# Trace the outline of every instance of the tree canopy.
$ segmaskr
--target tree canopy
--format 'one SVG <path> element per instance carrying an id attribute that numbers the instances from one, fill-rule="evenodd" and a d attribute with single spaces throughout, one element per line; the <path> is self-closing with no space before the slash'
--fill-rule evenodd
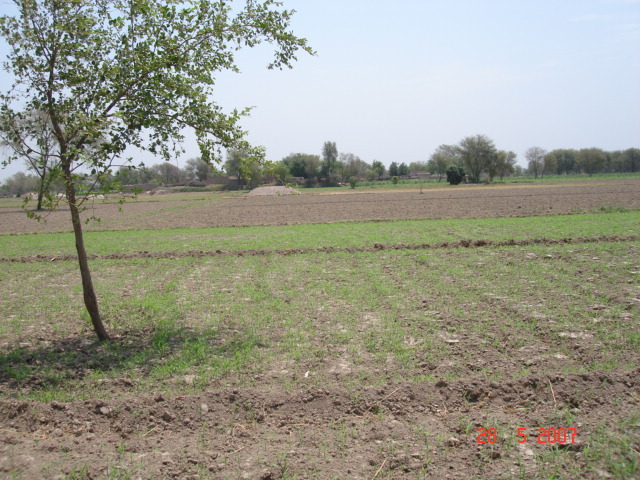
<path id="1" fill-rule="evenodd" d="M 51 175 L 60 175 L 64 181 L 75 234 L 86 305 L 99 339 L 109 338 L 100 317 L 87 263 L 80 219 L 80 209 L 84 199 L 76 195 L 74 181 L 77 176 L 94 175 L 98 183 L 101 175 L 107 175 L 128 147 L 133 146 L 169 158 L 177 151 L 187 129 L 193 130 L 205 161 L 221 158 L 222 149 L 230 147 L 252 152 L 251 158 L 264 153 L 246 144 L 239 121 L 249 110 L 224 111 L 213 99 L 216 73 L 227 70 L 238 71 L 236 51 L 266 42 L 274 46 L 275 55 L 268 68 L 291 67 L 299 51 L 313 53 L 306 40 L 295 36 L 289 29 L 292 12 L 282 9 L 276 0 L 247 0 L 240 5 L 214 0 L 14 0 L 18 10 L 17 16 L 0 16 L 0 33 L 9 45 L 6 67 L 15 79 L 11 88 L 0 95 L 0 136 L 8 145 L 22 145 L 39 135 L 45 124 L 55 139 L 56 168 L 49 170 Z M 5 164 L 20 157 L 20 151 L 14 149 Z M 43 122 L 36 112 L 44 112 L 48 121 Z"/>
<path id="2" fill-rule="evenodd" d="M 547 153 L 544 149 L 540 147 L 535 146 L 530 148 L 525 152 L 525 156 L 527 160 L 529 173 L 534 175 L 536 179 L 540 174 L 542 174 L 544 166 L 544 158 Z"/>
<path id="3" fill-rule="evenodd" d="M 466 137 L 458 145 L 460 155 L 463 160 L 465 165 L 471 176 L 471 181 L 478 182 L 481 174 L 490 164 L 494 159 L 497 154 L 497 151 L 493 141 L 485 135 L 478 135 Z"/>

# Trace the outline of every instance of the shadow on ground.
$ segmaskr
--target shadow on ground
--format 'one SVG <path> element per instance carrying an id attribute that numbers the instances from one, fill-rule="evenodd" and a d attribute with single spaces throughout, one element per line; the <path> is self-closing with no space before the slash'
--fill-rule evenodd
<path id="1" fill-rule="evenodd" d="M 230 331 L 214 330 L 196 330 L 182 326 L 159 325 L 152 327 L 133 329 L 119 332 L 108 342 L 93 341 L 82 335 L 52 339 L 40 339 L 41 347 L 23 343 L 5 352 L 0 352 L 0 394 L 22 395 L 35 393 L 39 390 L 74 388 L 80 381 L 92 377 L 99 382 L 99 377 L 122 377 L 121 381 L 126 383 L 128 375 L 135 375 L 137 380 L 152 376 L 160 382 L 164 376 L 179 375 L 203 366 L 219 373 L 239 366 L 255 347 L 259 347 L 263 344 L 252 334 L 235 330 Z"/>

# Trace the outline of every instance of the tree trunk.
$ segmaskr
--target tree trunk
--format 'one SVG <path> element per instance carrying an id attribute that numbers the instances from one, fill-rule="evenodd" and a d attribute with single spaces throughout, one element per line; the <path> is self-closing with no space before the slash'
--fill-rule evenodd
<path id="1" fill-rule="evenodd" d="M 103 324 L 100 314 L 96 295 L 94 290 L 86 252 L 84 242 L 79 209 L 76 203 L 75 192 L 75 187 L 70 172 L 65 169 L 64 174 L 66 185 L 67 196 L 70 209 L 75 238 L 77 252 L 83 288 L 84 302 L 91 319 L 94 330 L 100 341 L 109 340 L 109 336 Z"/>
<path id="2" fill-rule="evenodd" d="M 47 176 L 47 170 L 45 165 L 40 176 L 39 186 L 38 191 L 38 200 L 36 210 L 41 212 L 42 208 L 42 204 L 45 191 L 48 187 Z"/>

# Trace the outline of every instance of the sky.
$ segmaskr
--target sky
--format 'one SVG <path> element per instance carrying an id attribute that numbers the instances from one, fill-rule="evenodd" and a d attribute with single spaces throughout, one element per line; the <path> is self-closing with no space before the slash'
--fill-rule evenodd
<path id="1" fill-rule="evenodd" d="M 321 154 L 324 141 L 336 142 L 339 153 L 353 153 L 369 163 L 376 159 L 388 166 L 392 162 L 426 161 L 440 144 L 454 144 L 468 136 L 483 134 L 492 139 L 498 149 L 516 151 L 520 165 L 526 165 L 524 152 L 534 145 L 545 149 L 598 147 L 610 151 L 640 146 L 640 0 L 393 0 L 283 0 L 285 8 L 297 10 L 291 26 L 296 35 L 306 37 L 318 55 L 300 54 L 293 70 L 266 70 L 272 55 L 268 45 L 243 52 L 238 57 L 241 74 L 226 73 L 219 76 L 213 100 L 228 109 L 253 106 L 251 117 L 241 121 L 252 143 L 266 147 L 267 158 L 276 161 L 292 153 Z M 199 154 L 192 136 L 178 165 Z M 0 181 L 24 167 L 20 164 L 0 171 Z M 160 161 L 134 151 L 135 159 L 150 164 Z M 8 81 L 0 75 L 0 89 Z M 7 46 L 0 44 L 3 58 Z M 0 13 L 8 8 L 3 0 Z"/>

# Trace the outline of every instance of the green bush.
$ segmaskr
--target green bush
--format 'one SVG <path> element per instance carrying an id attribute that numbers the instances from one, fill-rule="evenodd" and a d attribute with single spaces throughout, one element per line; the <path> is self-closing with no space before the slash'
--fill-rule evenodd
<path id="1" fill-rule="evenodd" d="M 448 181 L 450 185 L 457 185 L 461 183 L 465 175 L 464 169 L 455 165 L 450 165 L 446 170 L 447 181 Z"/>
<path id="2" fill-rule="evenodd" d="M 355 189 L 358 183 L 358 179 L 355 177 L 353 176 L 349 178 L 349 183 L 351 188 L 354 189 Z"/>

